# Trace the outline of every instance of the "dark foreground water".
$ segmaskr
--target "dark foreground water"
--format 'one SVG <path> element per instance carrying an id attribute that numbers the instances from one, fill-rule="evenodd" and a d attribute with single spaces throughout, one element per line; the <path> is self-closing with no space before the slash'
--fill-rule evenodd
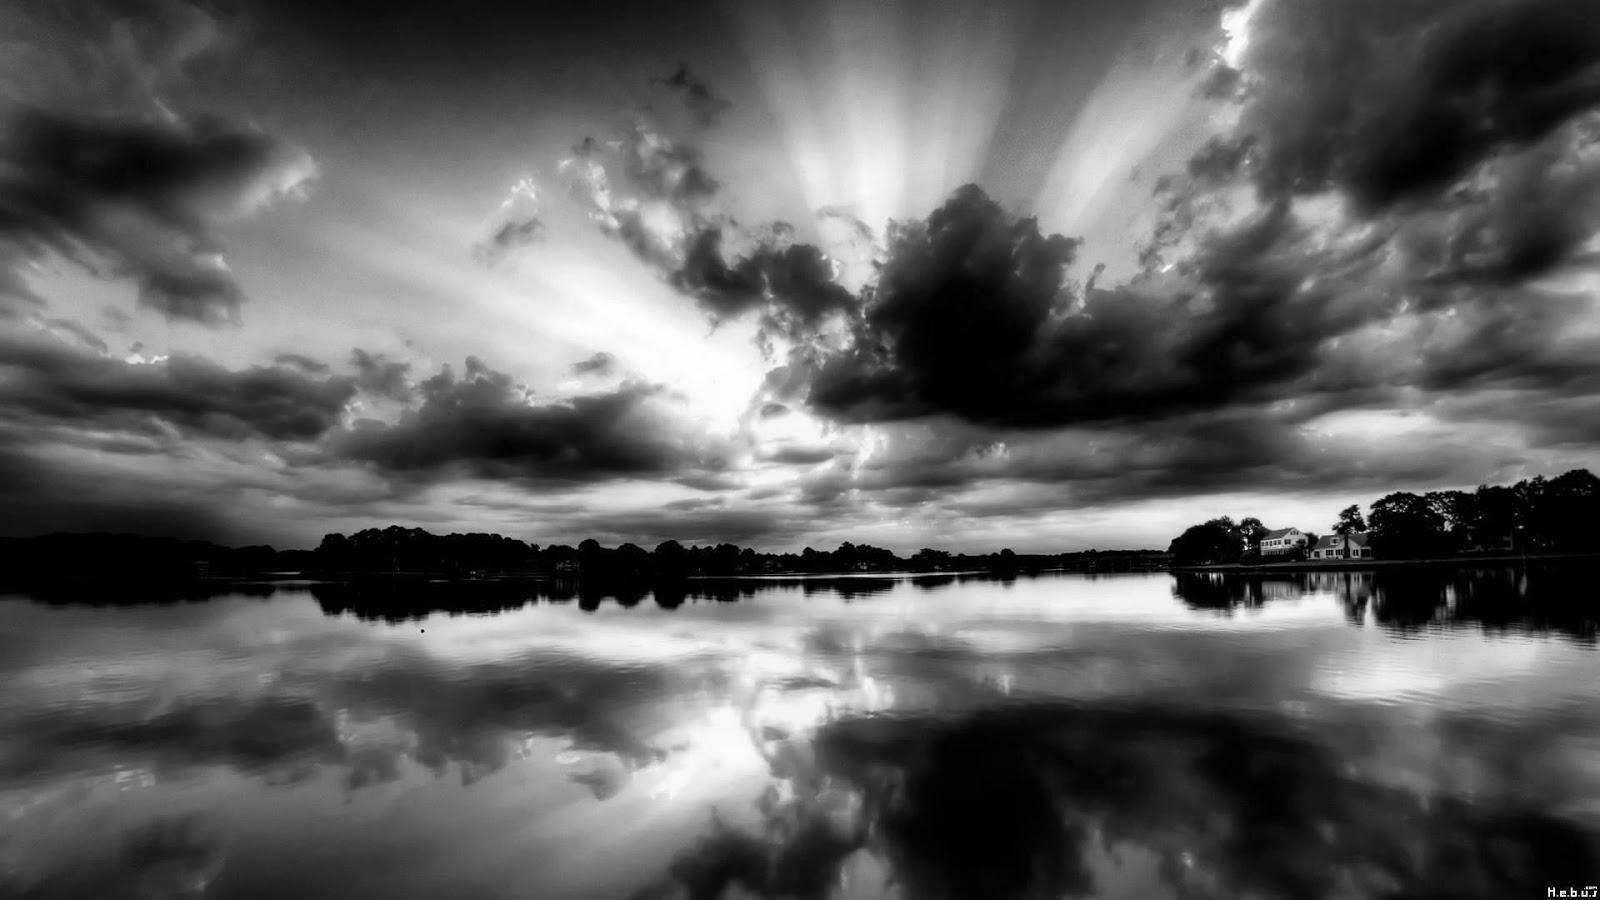
<path id="1" fill-rule="evenodd" d="M 87 598 L 80 592 L 0 600 L 0 897 L 11 898 L 795 898 L 1197 898 L 1536 897 L 1600 882 L 1600 655 L 1595 651 L 1596 593 L 1587 572 L 1537 569 L 1436 574 L 1396 572 L 1316 574 L 1280 579 L 1154 575 L 719 583 L 652 594 L 565 586 L 480 588 L 278 587 L 166 605 L 113 605 L 150 594 L 136 586 Z"/>

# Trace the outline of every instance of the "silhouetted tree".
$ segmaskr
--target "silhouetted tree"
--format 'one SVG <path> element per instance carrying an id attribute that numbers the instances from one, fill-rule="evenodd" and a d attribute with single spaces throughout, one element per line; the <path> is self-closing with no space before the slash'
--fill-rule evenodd
<path id="1" fill-rule="evenodd" d="M 1248 552 L 1259 554 L 1261 540 L 1270 530 L 1258 517 L 1246 517 L 1237 525 L 1246 545 L 1244 549 Z"/>
<path id="2" fill-rule="evenodd" d="M 1348 535 L 1354 533 L 1367 531 L 1367 524 L 1362 514 L 1361 507 L 1355 503 L 1338 512 L 1338 520 L 1332 527 L 1333 534 Z"/>
<path id="3" fill-rule="evenodd" d="M 1524 524 L 1534 545 L 1539 549 L 1563 552 L 1593 552 L 1600 541 L 1600 479 L 1585 469 L 1577 469 L 1548 480 L 1538 478 L 1525 489 L 1518 492 L 1525 498 Z"/>
<path id="4" fill-rule="evenodd" d="M 1441 551 L 1444 518 L 1424 496 L 1406 492 L 1395 492 L 1381 498 L 1372 504 L 1369 522 L 1377 554 L 1391 558 L 1410 558 L 1425 557 Z"/>
<path id="5" fill-rule="evenodd" d="M 1243 552 L 1242 537 L 1238 526 L 1228 517 L 1224 516 L 1189 528 L 1171 543 L 1169 550 L 1176 565 L 1226 564 L 1238 562 Z"/>
<path id="6" fill-rule="evenodd" d="M 1430 507 L 1442 519 L 1442 532 L 1436 549 L 1454 553 L 1468 548 L 1473 524 L 1476 519 L 1476 494 L 1451 490 L 1431 492 L 1425 495 Z"/>

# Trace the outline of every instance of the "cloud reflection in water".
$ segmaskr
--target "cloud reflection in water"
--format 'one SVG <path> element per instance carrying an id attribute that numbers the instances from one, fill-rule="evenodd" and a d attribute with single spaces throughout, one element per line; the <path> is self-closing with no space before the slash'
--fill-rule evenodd
<path id="1" fill-rule="evenodd" d="M 390 859 L 401 896 L 411 867 L 441 867 L 434 884 L 476 879 L 485 894 L 558 898 L 897 897 L 906 900 L 1059 897 L 1496 897 L 1596 872 L 1594 832 L 1581 826 L 1600 805 L 1600 724 L 1572 686 L 1594 658 L 1545 590 L 1563 582 L 1530 573 L 1518 612 L 1498 611 L 1499 581 L 1362 579 L 1340 574 L 1287 581 L 1155 577 L 895 584 L 864 599 L 792 585 L 684 597 L 673 608 L 525 604 L 499 616 L 430 617 L 384 625 L 349 613 L 378 614 L 382 596 L 282 591 L 273 599 L 106 610 L 13 607 L 12 630 L 56 628 L 63 660 L 80 640 L 113 655 L 117 630 L 141 621 L 140 642 L 211 647 L 210 682 L 160 693 L 171 662 L 159 655 L 116 658 L 117 691 L 80 678 L 43 694 L 60 660 L 19 661 L 0 699 L 0 792 L 18 799 L 128 773 L 119 796 L 237 804 L 234 826 L 249 830 L 277 804 L 342 793 L 348 806 L 315 826 L 340 852 L 282 877 L 297 896 L 340 896 L 336 857 Z M 1500 624 L 1481 640 L 1394 641 L 1392 610 L 1415 606 Z M 207 897 L 253 897 L 242 880 L 272 868 L 289 835 L 274 831 L 264 843 L 231 843 L 229 864 L 207 877 Z M 1570 638 L 1540 645 L 1540 669 L 1522 669 L 1509 629 L 1536 626 L 1531 609 Z M 105 801 L 95 792 L 30 807 L 19 823 L 69 822 Z M 1382 684 L 1447 662 L 1404 706 L 1381 702 Z M 1505 679 L 1500 693 L 1451 687 L 1466 663 Z M 67 882 L 44 877 L 20 896 L 72 896 Z M 51 616 L 82 616 L 65 632 Z"/>

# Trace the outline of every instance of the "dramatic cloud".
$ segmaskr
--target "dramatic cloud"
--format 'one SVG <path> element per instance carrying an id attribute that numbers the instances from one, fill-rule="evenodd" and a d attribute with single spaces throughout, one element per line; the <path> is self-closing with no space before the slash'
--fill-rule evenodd
<path id="1" fill-rule="evenodd" d="M 1600 103 L 1600 29 L 1595 29 L 1592 6 L 1580 0 L 1530 0 L 1518 3 L 1459 3 L 1442 0 L 1397 4 L 1369 0 L 1348 3 L 1268 0 L 1250 17 L 1248 45 L 1242 57 L 1246 102 L 1241 130 L 1256 139 L 1255 170 L 1264 190 L 1312 193 L 1338 186 L 1371 211 L 1439 195 L 1483 161 L 1505 149 L 1535 144 L 1574 116 Z"/>
<path id="2" fill-rule="evenodd" d="M 1066 277 L 1077 243 L 1004 211 L 974 185 L 961 189 L 925 220 L 892 225 L 878 277 L 863 293 L 848 346 L 801 345 L 768 380 L 776 399 L 804 400 L 816 412 L 848 422 L 883 422 L 941 415 L 1000 429 L 1177 422 L 1195 413 L 1260 408 L 1251 447 L 1290 450 L 1308 421 L 1346 409 L 1429 403 L 1446 392 L 1500 387 L 1531 395 L 1590 395 L 1596 387 L 1593 295 L 1534 283 L 1541 277 L 1593 268 L 1600 220 L 1600 86 L 1600 38 L 1583 4 L 1544 2 L 1486 7 L 1457 4 L 1338 4 L 1267 1 L 1243 12 L 1249 42 L 1238 60 L 1239 124 L 1191 159 L 1186 178 L 1161 182 L 1168 215 L 1152 246 L 1151 270 L 1120 286 L 1080 285 Z M 722 294 L 754 280 L 737 269 L 710 269 Z M 1219 461 L 1241 481 L 1251 468 L 1237 455 Z M 1202 470 L 1170 459 L 1179 481 Z M 1293 458 L 1269 453 L 1262 465 L 1290 465 Z"/>
<path id="3" fill-rule="evenodd" d="M 243 294 L 222 260 L 212 229 L 216 223 L 248 213 L 297 187 L 315 172 L 308 155 L 263 133 L 207 118 L 192 123 L 76 118 L 34 108 L 14 115 L 0 144 L 0 238 L 13 262 L 54 254 L 76 262 L 97 275 L 132 278 L 139 285 L 139 303 L 172 318 L 214 323 L 234 319 Z"/>
<path id="4" fill-rule="evenodd" d="M 121 11 L 68 1 L 57 8 L 14 11 L 4 21 L 17 35 L 25 64 L 8 73 L 10 92 L 0 104 L 0 287 L 4 299 L 41 302 L 24 275 L 30 264 L 62 258 L 97 276 L 133 280 L 140 304 L 170 318 L 216 324 L 236 318 L 244 293 L 224 263 L 216 226 L 247 215 L 300 187 L 317 173 L 308 152 L 260 130 L 213 116 L 181 117 L 164 102 L 163 92 L 183 82 L 186 67 L 213 44 L 219 28 L 209 15 L 186 3 L 130 3 Z"/>
<path id="5" fill-rule="evenodd" d="M 847 313 L 855 308 L 858 300 L 837 281 L 833 263 L 819 247 L 795 241 L 793 227 L 779 221 L 762 227 L 745 227 L 717 208 L 714 201 L 721 185 L 706 171 L 697 148 L 671 138 L 641 119 L 621 138 L 606 142 L 587 139 L 560 166 L 599 227 L 663 274 L 671 285 L 696 298 L 715 322 L 759 312 L 764 340 L 776 336 L 792 338 L 813 331 L 833 313 Z"/>
<path id="6" fill-rule="evenodd" d="M 252 437 L 288 441 L 313 441 L 336 426 L 357 388 L 351 379 L 339 377 L 316 378 L 293 368 L 260 366 L 233 371 L 199 356 L 175 355 L 150 363 L 131 363 L 73 349 L 57 341 L 0 331 L 0 395 L 1 421 L 52 422 L 79 427 L 95 426 L 135 432 L 158 433 L 169 427 L 191 435 L 237 439 Z"/>
<path id="7" fill-rule="evenodd" d="M 357 373 L 356 382 L 361 389 L 376 397 L 403 403 L 413 398 L 416 390 L 410 379 L 410 363 L 390 359 L 382 354 L 375 354 L 356 347 L 352 354 L 352 364 Z"/>
<path id="8" fill-rule="evenodd" d="M 610 392 L 581 395 L 563 402 L 537 403 L 528 387 L 470 357 L 460 378 L 449 366 L 417 385 L 421 405 L 407 411 L 397 423 L 360 422 L 336 442 L 336 450 L 346 458 L 373 463 L 384 471 L 412 477 L 439 478 L 450 474 L 532 482 L 577 483 L 623 478 L 667 478 L 716 473 L 728 465 L 727 449 L 681 413 L 664 387 L 632 383 Z"/>
<path id="9" fill-rule="evenodd" d="M 851 42 L 821 52 L 837 28 L 781 27 L 767 9 L 685 22 L 679 42 L 589 10 L 406 21 L 373 33 L 362 9 L 263 10 L 245 31 L 183 0 L 68 1 L 0 8 L 0 330 L 0 439 L 15 458 L 9 496 L 89 513 L 171 493 L 174 519 L 203 523 L 206 502 L 241 511 L 283 503 L 282 522 L 403 515 L 408 523 L 570 521 L 617 540 L 688 533 L 801 543 L 851 530 L 959 545 L 1038 516 L 1037 541 L 1069 516 L 1157 499 L 1455 486 L 1593 464 L 1600 371 L 1600 28 L 1579 0 L 1093 4 L 1071 15 L 970 17 L 943 11 L 906 35 L 887 14 L 849 19 Z M 318 169 L 286 135 L 315 147 L 337 183 L 286 221 L 238 221 L 304 189 Z M 187 325 L 240 319 L 248 272 L 284 311 L 236 330 L 197 332 Z M 68 483 L 79 478 L 139 483 L 100 508 Z M 128 317 L 101 279 L 131 283 L 151 317 Z M 502 178 L 510 189 L 485 221 L 470 210 Z M 47 492 L 20 486 L 39 472 L 57 472 Z M 613 76 L 591 78 L 601 43 Z M 726 24 L 747 46 L 720 46 Z"/>
<path id="10" fill-rule="evenodd" d="M 758 241 L 750 251 L 729 264 L 722 251 L 723 233 L 717 229 L 699 232 L 679 269 L 671 275 L 671 283 L 700 300 L 703 307 L 716 319 L 732 318 L 760 309 L 763 330 L 790 337 L 811 332 L 831 314 L 853 311 L 858 300 L 835 281 L 827 256 L 815 245 L 793 243 L 784 227 L 769 241 Z"/>

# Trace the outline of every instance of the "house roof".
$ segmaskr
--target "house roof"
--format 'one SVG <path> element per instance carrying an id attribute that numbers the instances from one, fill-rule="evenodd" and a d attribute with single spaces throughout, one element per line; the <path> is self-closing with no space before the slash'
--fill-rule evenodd
<path id="1" fill-rule="evenodd" d="M 1351 546 L 1362 547 L 1368 547 L 1370 538 L 1367 532 L 1356 532 L 1343 536 L 1335 534 L 1321 537 L 1312 549 L 1331 549 L 1335 546 L 1334 541 L 1340 537 L 1347 537 Z"/>
<path id="2" fill-rule="evenodd" d="M 1270 539 L 1275 539 L 1285 537 L 1293 533 L 1298 533 L 1298 529 L 1292 528 L 1285 528 L 1283 529 L 1274 529 L 1263 535 L 1263 540 Z"/>

